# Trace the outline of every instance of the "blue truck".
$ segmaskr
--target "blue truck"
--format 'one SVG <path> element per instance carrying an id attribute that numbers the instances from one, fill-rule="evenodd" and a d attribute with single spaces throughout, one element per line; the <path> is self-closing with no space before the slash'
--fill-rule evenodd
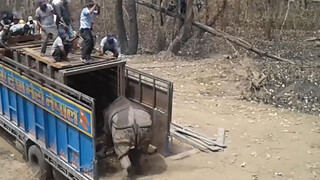
<path id="1" fill-rule="evenodd" d="M 97 139 L 102 135 L 103 119 L 102 112 L 108 104 L 120 96 L 124 96 L 131 100 L 144 106 L 152 116 L 153 123 L 152 128 L 154 133 L 153 144 L 157 147 L 159 152 L 164 154 L 168 153 L 168 140 L 172 111 L 172 103 L 173 83 L 133 69 L 126 66 L 126 60 L 118 60 L 107 57 L 93 56 L 96 60 L 92 63 L 84 64 L 80 60 L 80 54 L 69 54 L 69 62 L 61 62 L 55 63 L 51 62 L 49 57 L 39 57 L 40 42 L 21 42 L 11 45 L 11 50 L 2 50 L 0 57 L 0 127 L 7 131 L 13 138 L 16 146 L 24 155 L 30 166 L 41 174 L 42 179 L 50 178 L 53 174 L 56 179 L 60 179 L 61 175 L 68 179 L 83 180 L 93 180 L 100 179 L 97 164 L 96 149 Z"/>

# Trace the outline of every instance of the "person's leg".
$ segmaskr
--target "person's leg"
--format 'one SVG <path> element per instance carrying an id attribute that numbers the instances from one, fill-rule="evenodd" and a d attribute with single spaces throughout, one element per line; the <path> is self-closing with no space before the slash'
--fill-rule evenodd
<path id="1" fill-rule="evenodd" d="M 96 40 L 96 38 L 94 38 L 91 31 L 89 29 L 88 33 L 89 31 L 90 38 L 89 49 L 88 47 L 89 60 L 91 57 L 91 55 L 93 51 L 95 42 Z"/>
<path id="2" fill-rule="evenodd" d="M 49 34 L 48 34 L 44 32 L 42 32 L 42 38 L 43 42 L 41 48 L 41 53 L 43 56 L 46 52 L 47 46 L 49 39 Z"/>
<path id="3" fill-rule="evenodd" d="M 132 161 L 132 166 L 135 173 L 139 175 L 143 174 L 143 172 L 142 167 L 140 162 L 141 156 L 142 155 L 141 151 L 135 148 L 135 149 L 129 151 L 129 156 L 131 163 Z"/>
<path id="4" fill-rule="evenodd" d="M 81 53 L 81 59 L 83 60 L 87 60 L 88 58 L 87 53 L 86 55 L 87 49 L 86 45 L 85 41 L 86 42 L 88 38 L 87 33 L 88 32 L 84 30 L 80 30 L 80 37 L 82 38 L 80 46 L 81 48 L 80 47 Z"/>
<path id="5" fill-rule="evenodd" d="M 91 59 L 90 58 L 90 55 L 92 51 L 93 47 L 93 38 L 90 30 L 88 29 L 84 30 L 83 30 L 79 33 L 81 33 L 81 37 L 84 39 L 82 50 L 81 48 L 82 59 L 87 60 Z"/>
<path id="6" fill-rule="evenodd" d="M 57 35 L 58 37 L 58 32 L 56 28 L 54 27 L 52 28 L 46 28 L 46 32 L 41 32 L 43 33 L 42 36 L 42 40 L 44 40 L 41 48 L 41 53 L 43 56 L 46 52 L 47 46 L 49 39 L 56 39 Z"/>
<path id="7" fill-rule="evenodd" d="M 67 34 L 70 39 L 74 38 L 75 36 L 73 32 L 73 30 L 71 24 L 70 24 L 67 29 Z M 67 47 L 69 52 L 72 52 L 73 50 L 73 42 L 68 43 L 68 46 Z"/>
<path id="8" fill-rule="evenodd" d="M 53 59 L 58 62 L 60 62 L 62 59 L 62 52 L 60 48 L 58 47 L 56 48 L 55 48 L 54 52 L 52 54 Z"/>

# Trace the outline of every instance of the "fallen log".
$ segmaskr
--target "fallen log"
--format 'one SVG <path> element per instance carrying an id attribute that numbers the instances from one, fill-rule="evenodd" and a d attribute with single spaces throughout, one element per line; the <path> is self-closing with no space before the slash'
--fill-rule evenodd
<path id="1" fill-rule="evenodd" d="M 196 27 L 209 33 L 221 38 L 224 38 L 235 44 L 255 53 L 261 56 L 269 57 L 278 61 L 286 62 L 291 64 L 295 64 L 295 63 L 288 59 L 277 56 L 266 51 L 261 50 L 255 47 L 251 44 L 239 38 L 211 27 L 205 25 L 198 22 L 193 22 L 192 24 Z M 168 15 L 172 17 L 181 18 L 179 19 L 184 19 L 184 17 L 180 14 L 174 13 L 165 9 L 154 4 L 143 1 L 136 1 L 137 4 L 159 11 Z"/>

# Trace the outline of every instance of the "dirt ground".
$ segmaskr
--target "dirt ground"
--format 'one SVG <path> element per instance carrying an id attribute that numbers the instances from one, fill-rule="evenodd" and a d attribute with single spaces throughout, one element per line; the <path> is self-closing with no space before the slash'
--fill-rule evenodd
<path id="1" fill-rule="evenodd" d="M 177 59 L 165 60 L 151 56 L 136 57 L 128 60 L 130 66 L 174 82 L 174 101 L 173 118 L 174 122 L 184 125 L 212 136 L 215 136 L 219 127 L 225 128 L 229 131 L 227 135 L 227 143 L 228 147 L 224 152 L 212 153 L 199 153 L 181 160 L 170 160 L 156 157 L 145 162 L 145 170 L 146 176 L 137 179 L 172 180 L 214 179 L 259 180 L 278 179 L 293 180 L 298 179 L 305 180 L 320 179 L 320 126 L 319 117 L 273 107 L 255 102 L 243 101 L 241 94 L 246 79 L 245 67 L 247 62 L 245 60 L 237 61 L 227 59 L 223 56 L 218 55 L 202 60 L 185 60 Z M 31 176 L 26 176 L 24 172 L 29 172 L 26 163 L 17 157 L 19 153 L 0 138 L 0 179 L 6 180 L 11 179 L 21 180 Z"/>

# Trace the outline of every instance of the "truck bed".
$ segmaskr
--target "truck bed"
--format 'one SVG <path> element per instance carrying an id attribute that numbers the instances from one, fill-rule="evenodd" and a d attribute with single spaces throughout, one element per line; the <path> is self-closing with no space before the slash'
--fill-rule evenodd
<path id="1" fill-rule="evenodd" d="M 81 56 L 81 54 L 79 50 L 72 52 L 74 53 L 69 53 L 68 57 L 68 61 L 58 62 L 54 62 L 51 55 L 51 46 L 50 44 L 47 48 L 46 54 L 43 56 L 40 55 L 41 47 L 41 42 L 32 42 L 34 43 L 30 43 L 23 45 L 19 44 L 12 46 L 11 47 L 11 48 L 20 53 L 26 55 L 28 55 L 38 60 L 59 70 L 60 69 L 79 66 L 85 66 L 89 64 L 102 63 L 100 62 L 111 61 L 117 60 L 114 57 L 106 55 L 101 56 L 97 53 L 92 54 L 92 61 L 88 62 L 89 63 L 84 63 L 80 60 Z"/>

